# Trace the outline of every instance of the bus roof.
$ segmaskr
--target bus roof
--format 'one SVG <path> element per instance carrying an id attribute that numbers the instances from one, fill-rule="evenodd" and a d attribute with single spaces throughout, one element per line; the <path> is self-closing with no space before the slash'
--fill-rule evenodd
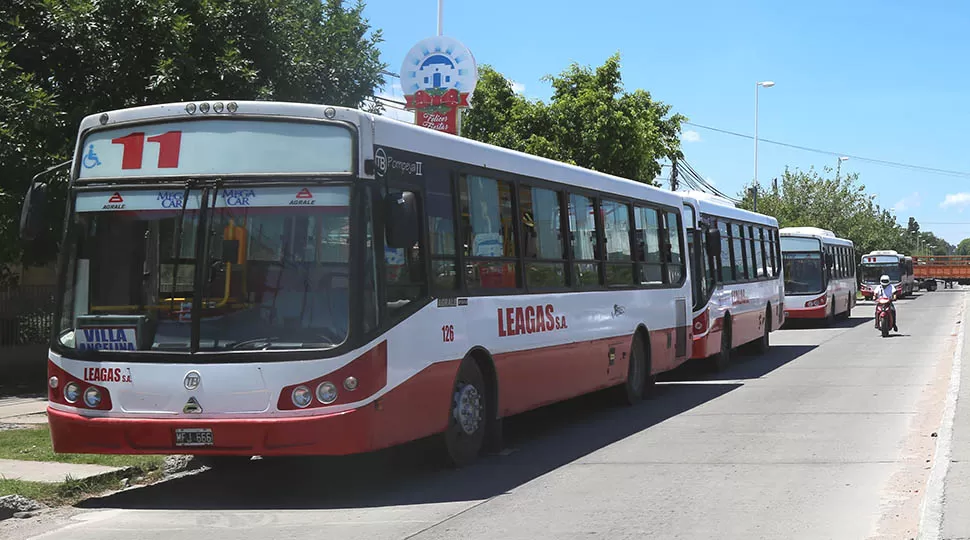
<path id="1" fill-rule="evenodd" d="M 314 104 L 260 101 L 210 100 L 142 106 L 87 115 L 81 123 L 75 155 L 79 155 L 84 133 L 98 127 L 115 127 L 119 124 L 153 121 L 194 120 L 203 118 L 220 119 L 243 116 L 251 120 L 266 117 L 284 119 L 309 119 L 345 122 L 357 126 L 361 143 L 359 154 L 362 159 L 374 159 L 374 144 L 504 172 L 553 181 L 582 188 L 608 192 L 627 197 L 648 200 L 679 207 L 684 199 L 681 195 L 640 181 L 622 178 L 572 165 L 455 136 L 408 123 L 355 109 Z M 229 103 L 233 104 L 234 113 L 228 113 Z M 205 114 L 201 112 L 203 102 L 207 105 Z M 215 113 L 217 101 L 222 112 Z M 361 176 L 373 176 L 361 172 Z"/>
<path id="2" fill-rule="evenodd" d="M 688 191 L 686 192 L 677 192 L 685 199 L 693 202 L 699 212 L 703 214 L 750 222 L 768 226 L 777 227 L 777 221 L 774 217 L 738 208 L 731 201 L 708 193 L 697 191 Z"/>
<path id="3" fill-rule="evenodd" d="M 886 256 L 900 256 L 900 254 L 894 250 L 875 250 L 865 255 L 872 256 L 877 256 L 881 255 Z"/>
<path id="4" fill-rule="evenodd" d="M 838 237 L 832 231 L 820 228 L 812 227 L 786 227 L 779 230 L 780 236 L 793 236 L 817 238 L 821 240 L 823 244 L 849 246 L 854 247 L 854 243 L 850 240 Z"/>

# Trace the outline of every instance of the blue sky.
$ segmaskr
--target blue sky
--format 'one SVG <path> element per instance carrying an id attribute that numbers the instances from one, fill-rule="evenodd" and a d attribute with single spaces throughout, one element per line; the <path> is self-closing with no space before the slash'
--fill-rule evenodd
<path id="1" fill-rule="evenodd" d="M 842 164 L 842 172 L 855 172 L 882 206 L 895 209 L 901 224 L 913 215 L 923 226 L 955 244 L 970 233 L 970 107 L 970 3 L 953 0 L 921 3 L 892 0 L 822 1 L 807 2 L 637 1 L 594 2 L 535 0 L 444 1 L 444 33 L 462 40 L 481 64 L 490 64 L 514 82 L 527 97 L 547 100 L 552 89 L 540 78 L 563 70 L 571 62 L 598 66 L 613 52 L 620 52 L 626 89 L 643 88 L 696 123 L 751 135 L 754 130 L 754 94 L 756 80 L 774 80 L 777 86 L 760 91 L 759 137 L 843 154 L 965 172 L 964 176 L 940 175 L 850 159 Z M 683 147 L 688 162 L 724 192 L 734 196 L 753 175 L 753 141 L 685 125 Z M 405 54 L 415 42 L 436 33 L 437 0 L 368 0 L 365 13 L 374 27 L 383 29 L 382 58 L 397 73 Z M 763 185 L 789 167 L 835 167 L 837 157 L 760 143 L 759 148 L 759 178 Z M 400 90 L 388 86 L 383 92 L 400 97 Z"/>

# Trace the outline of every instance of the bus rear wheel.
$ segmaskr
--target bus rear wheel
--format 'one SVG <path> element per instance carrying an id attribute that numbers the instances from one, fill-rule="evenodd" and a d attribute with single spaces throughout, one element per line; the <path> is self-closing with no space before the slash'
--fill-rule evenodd
<path id="1" fill-rule="evenodd" d="M 730 365 L 732 358 L 731 320 L 729 315 L 725 315 L 724 321 L 722 325 L 721 334 L 721 342 L 720 351 L 711 358 L 711 366 L 713 370 L 719 372 L 724 370 Z"/>
<path id="2" fill-rule="evenodd" d="M 629 362 L 627 378 L 625 383 L 615 389 L 618 403 L 628 405 L 635 405 L 651 394 L 655 380 L 651 373 L 651 365 L 646 346 L 641 336 L 638 334 L 634 336 L 629 357 Z"/>
<path id="3" fill-rule="evenodd" d="M 459 467 L 469 464 L 476 460 L 482 451 L 484 444 L 488 421 L 487 406 L 488 394 L 483 375 L 475 360 L 471 358 L 464 358 L 454 384 L 448 419 L 448 426 L 443 436 L 446 461 L 452 466 Z"/>
<path id="4" fill-rule="evenodd" d="M 771 329 L 771 309 L 770 305 L 766 310 L 762 337 L 760 338 L 753 343 L 753 349 L 756 354 L 764 354 L 768 352 L 770 345 L 770 340 L 769 336 Z"/>

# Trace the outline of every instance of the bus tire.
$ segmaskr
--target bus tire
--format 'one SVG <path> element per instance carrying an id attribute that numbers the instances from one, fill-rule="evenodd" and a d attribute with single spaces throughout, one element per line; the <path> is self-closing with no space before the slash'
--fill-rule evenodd
<path id="1" fill-rule="evenodd" d="M 720 352 L 711 357 L 711 366 L 715 372 L 719 372 L 724 370 L 730 365 L 732 360 L 731 331 L 731 319 L 729 314 L 725 314 L 723 324 L 722 322 Z"/>
<path id="2" fill-rule="evenodd" d="M 851 294 L 847 296 L 846 307 L 845 312 L 841 314 L 839 318 L 843 320 L 847 320 L 851 318 L 852 303 L 852 299 Z"/>
<path id="3" fill-rule="evenodd" d="M 753 351 L 759 355 L 766 354 L 770 347 L 770 340 L 769 335 L 772 327 L 771 316 L 771 308 L 770 305 L 766 308 L 765 318 L 762 337 L 753 342 Z"/>
<path id="4" fill-rule="evenodd" d="M 830 298 L 829 302 L 831 306 L 831 311 L 826 315 L 825 322 L 826 326 L 832 326 L 836 319 L 836 300 L 834 295 Z"/>
<path id="5" fill-rule="evenodd" d="M 651 394 L 654 379 L 650 372 L 652 367 L 648 350 L 641 335 L 638 331 L 634 336 L 632 341 L 626 382 L 615 389 L 619 403 L 625 405 L 636 405 Z"/>
<path id="6" fill-rule="evenodd" d="M 466 357 L 462 362 L 455 380 L 448 412 L 448 426 L 443 435 L 443 444 L 447 463 L 454 467 L 462 467 L 475 461 L 483 449 L 489 424 L 488 405 L 489 395 L 482 372 L 473 358 Z"/>

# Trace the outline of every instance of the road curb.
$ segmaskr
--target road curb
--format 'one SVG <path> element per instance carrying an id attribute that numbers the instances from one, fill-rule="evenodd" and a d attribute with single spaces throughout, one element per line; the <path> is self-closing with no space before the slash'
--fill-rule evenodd
<path id="1" fill-rule="evenodd" d="M 957 340 L 953 356 L 949 383 L 945 400 L 943 413 L 937 435 L 937 441 L 931 468 L 924 491 L 924 496 L 921 508 L 917 539 L 922 540 L 939 540 L 942 536 L 945 481 L 949 468 L 952 445 L 955 412 L 961 385 L 962 356 L 964 348 L 967 306 L 968 299 L 965 298 L 956 325 Z"/>

